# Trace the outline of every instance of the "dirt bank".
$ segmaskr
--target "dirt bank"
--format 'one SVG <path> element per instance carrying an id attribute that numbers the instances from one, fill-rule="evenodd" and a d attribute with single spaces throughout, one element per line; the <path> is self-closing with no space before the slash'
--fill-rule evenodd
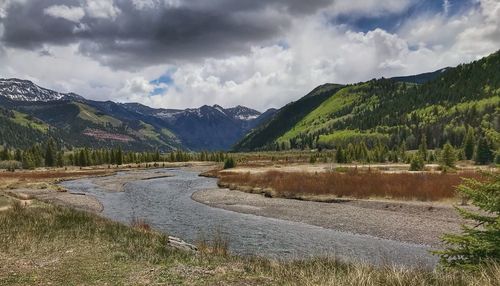
<path id="1" fill-rule="evenodd" d="M 215 207 L 238 212 L 304 223 L 351 233 L 365 234 L 388 239 L 438 246 L 440 242 L 440 237 L 445 233 L 460 231 L 460 224 L 464 222 L 450 205 L 435 203 L 357 200 L 347 201 L 340 201 L 336 203 L 324 203 L 275 198 L 269 199 L 261 195 L 223 189 L 200 191 L 191 197 L 196 201 Z"/>

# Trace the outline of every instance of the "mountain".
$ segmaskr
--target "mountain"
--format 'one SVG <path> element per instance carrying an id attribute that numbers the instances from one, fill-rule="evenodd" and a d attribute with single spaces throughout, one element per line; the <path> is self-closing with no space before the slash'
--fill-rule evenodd
<path id="1" fill-rule="evenodd" d="M 392 80 L 400 82 L 414 83 L 417 84 L 423 84 L 433 80 L 440 76 L 442 74 L 446 72 L 449 68 L 445 68 L 432 72 L 424 73 L 416 75 L 405 76 L 395 77 L 391 78 Z"/>
<path id="2" fill-rule="evenodd" d="M 33 102 L 46 102 L 64 100 L 83 100 L 83 97 L 80 96 L 73 93 L 60 93 L 47 89 L 41 87 L 35 84 L 30 81 L 17 79 L 0 79 L 0 94 L 5 97 L 9 99 L 14 101 Z"/>
<path id="3" fill-rule="evenodd" d="M 455 146 L 461 146 L 466 130 L 470 126 L 478 133 L 487 136 L 497 149 L 500 139 L 500 51 L 480 60 L 453 68 L 447 68 L 435 72 L 412 76 L 373 80 L 352 85 L 338 86 L 325 90 L 323 95 L 305 109 L 309 95 L 298 101 L 285 106 L 268 122 L 259 126 L 251 132 L 236 145 L 235 150 L 258 150 L 327 147 L 346 146 L 350 143 L 358 143 L 362 141 L 370 147 L 381 142 L 391 148 L 396 148 L 404 142 L 408 148 L 415 149 L 425 134 L 429 148 L 438 148 L 448 141 Z"/>
<path id="4" fill-rule="evenodd" d="M 135 103 L 124 105 L 131 110 L 163 120 L 166 126 L 172 130 L 186 147 L 192 150 L 228 150 L 249 131 L 262 121 L 263 119 L 268 117 L 272 110 L 269 111 L 263 115 L 258 111 L 242 106 L 226 109 L 218 105 L 210 106 L 205 105 L 199 108 L 182 110 L 170 109 L 155 109 Z"/>
<path id="5" fill-rule="evenodd" d="M 62 145 L 69 147 L 109 147 L 119 145 L 126 149 L 139 150 L 150 150 L 158 148 L 163 151 L 178 149 L 201 150 L 226 150 L 239 140 L 246 132 L 262 121 L 260 112 L 242 106 L 226 109 L 219 106 L 206 106 L 196 109 L 179 110 L 167 109 L 156 109 L 135 103 L 122 104 L 109 101 L 102 102 L 89 100 L 73 93 L 61 93 L 43 88 L 27 80 L 11 79 L 0 79 L 0 144 L 18 147 L 27 147 L 37 142 L 43 142 L 50 137 L 54 138 Z"/>

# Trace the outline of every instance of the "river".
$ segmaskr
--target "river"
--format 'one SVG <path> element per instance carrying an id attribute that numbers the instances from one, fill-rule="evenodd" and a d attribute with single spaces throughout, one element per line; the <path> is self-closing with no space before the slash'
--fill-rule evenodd
<path id="1" fill-rule="evenodd" d="M 193 243 L 202 236 L 211 237 L 216 229 L 229 239 L 231 252 L 242 255 L 255 255 L 281 259 L 307 258 L 314 256 L 333 256 L 346 260 L 355 260 L 377 265 L 386 264 L 426 267 L 435 267 L 438 258 L 429 254 L 429 246 L 414 244 L 343 232 L 300 223 L 234 212 L 210 207 L 192 200 L 191 195 L 198 190 L 217 188 L 216 179 L 201 177 L 195 172 L 181 169 L 163 169 L 155 172 L 162 172 L 174 176 L 148 180 L 133 181 L 126 184 L 123 192 L 111 192 L 103 190 L 89 179 L 79 179 L 61 184 L 71 192 L 77 192 L 95 196 L 104 205 L 103 216 L 119 222 L 130 223 L 134 217 L 143 219 L 154 228 Z M 122 172 L 114 176 L 123 176 Z"/>

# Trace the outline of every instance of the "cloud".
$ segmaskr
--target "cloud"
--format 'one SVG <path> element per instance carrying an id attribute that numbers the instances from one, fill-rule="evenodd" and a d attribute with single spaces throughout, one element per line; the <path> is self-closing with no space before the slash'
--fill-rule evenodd
<path id="1" fill-rule="evenodd" d="M 69 7 L 65 5 L 54 5 L 44 9 L 44 13 L 53 17 L 58 18 L 62 18 L 72 22 L 79 23 L 84 16 L 85 16 L 85 12 L 83 8 L 79 7 Z"/>
<path id="2" fill-rule="evenodd" d="M 114 20 L 121 12 L 119 8 L 114 5 L 114 0 L 87 0 L 85 8 L 86 12 L 89 17 L 97 18 L 101 18 Z"/>
<path id="3" fill-rule="evenodd" d="M 132 1 L 116 0 L 87 0 L 83 3 L 77 0 L 39 0 L 41 1 L 12 2 L 6 9 L 6 18 L 2 20 L 5 30 L 2 40 L 8 46 L 33 50 L 45 45 L 59 45 L 78 44 L 80 53 L 101 63 L 117 69 L 136 69 L 155 64 L 161 61 L 177 62 L 201 60 L 207 57 L 222 57 L 236 53 L 249 52 L 252 45 L 267 45 L 273 42 L 289 25 L 294 18 L 316 13 L 320 9 L 329 5 L 332 0 L 315 0 L 306 2 L 299 0 L 288 1 L 282 0 L 265 1 L 243 0 L 239 1 L 225 0 L 208 1 L 204 0 L 182 1 L 178 0 L 138 0 Z M 85 15 L 82 19 L 81 8 L 85 10 Z M 79 26 L 75 28 L 76 19 L 80 21 Z M 69 18 L 72 22 L 60 21 Z M 46 14 L 52 15 L 60 18 L 51 17 Z"/>
<path id="4" fill-rule="evenodd" d="M 267 1 L 247 0 L 190 0 L 122 0 L 108 1 L 90 14 L 88 0 L 49 0 L 31 1 L 11 0 L 9 6 L 3 6 L 6 16 L 0 20 L 5 29 L 0 41 L 0 76 L 32 79 L 44 86 L 63 91 L 74 91 L 87 97 L 100 100 L 135 101 L 155 107 L 177 108 L 196 107 L 205 104 L 220 104 L 224 106 L 244 105 L 262 110 L 271 107 L 279 107 L 302 96 L 318 85 L 328 82 L 341 83 L 353 83 L 383 76 L 387 77 L 425 72 L 474 60 L 497 50 L 500 45 L 500 3 L 495 0 L 471 0 L 466 10 L 457 9 L 456 1 L 446 14 L 440 0 L 433 9 L 408 13 L 419 1 L 327 1 L 271 0 Z M 380 27 L 361 29 L 342 19 L 347 16 L 362 20 L 393 15 L 402 21 L 389 30 Z M 44 14 L 44 9 L 58 5 L 82 8 L 86 14 L 77 22 Z M 168 73 L 168 83 L 158 79 Z M 50 51 L 51 56 L 41 56 L 42 51 Z"/>

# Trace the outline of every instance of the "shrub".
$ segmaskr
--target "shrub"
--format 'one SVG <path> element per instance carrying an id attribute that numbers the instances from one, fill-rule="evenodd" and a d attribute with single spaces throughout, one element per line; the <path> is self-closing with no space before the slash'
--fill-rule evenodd
<path id="1" fill-rule="evenodd" d="M 435 252 L 441 256 L 441 263 L 446 266 L 469 268 L 477 268 L 479 265 L 491 262 L 500 262 L 500 174 L 495 173 L 487 174 L 490 180 L 483 182 L 473 179 L 466 179 L 464 183 L 457 188 L 460 193 L 468 197 L 472 202 L 472 204 L 478 207 L 480 211 L 474 212 L 459 208 L 457 209 L 462 217 L 476 222 L 474 227 L 463 225 L 463 234 L 448 234 L 443 237 L 443 241 L 449 246 L 446 250 Z"/>
<path id="2" fill-rule="evenodd" d="M 315 155 L 314 155 L 310 156 L 309 164 L 310 163 L 311 164 L 315 164 L 317 161 L 317 159 Z"/>
<path id="3" fill-rule="evenodd" d="M 410 164 L 410 171 L 420 171 L 424 170 L 425 166 L 424 159 L 418 154 L 412 157 Z"/>
<path id="4" fill-rule="evenodd" d="M 236 167 L 236 163 L 234 159 L 231 157 L 227 158 L 226 159 L 224 162 L 224 169 L 229 169 L 234 168 Z"/>
<path id="5" fill-rule="evenodd" d="M 22 165 L 21 166 L 21 162 L 17 161 L 10 160 L 8 161 L 0 161 L 0 169 L 5 169 L 9 171 L 13 171 L 17 169 L 21 169 Z"/>
<path id="6" fill-rule="evenodd" d="M 364 199 L 373 197 L 429 201 L 456 198 L 455 188 L 462 183 L 462 177 L 477 178 L 481 177 L 475 172 L 449 173 L 383 173 L 375 171 L 366 172 L 353 169 L 342 173 L 338 172 L 320 172 L 316 173 L 300 172 L 289 172 L 271 171 L 257 174 L 245 173 L 220 173 L 220 184 L 224 185 L 249 186 L 264 189 L 268 188 L 274 190 L 273 197 L 298 198 L 302 196 L 321 195 L 331 195 L 339 197 L 347 197 Z"/>

